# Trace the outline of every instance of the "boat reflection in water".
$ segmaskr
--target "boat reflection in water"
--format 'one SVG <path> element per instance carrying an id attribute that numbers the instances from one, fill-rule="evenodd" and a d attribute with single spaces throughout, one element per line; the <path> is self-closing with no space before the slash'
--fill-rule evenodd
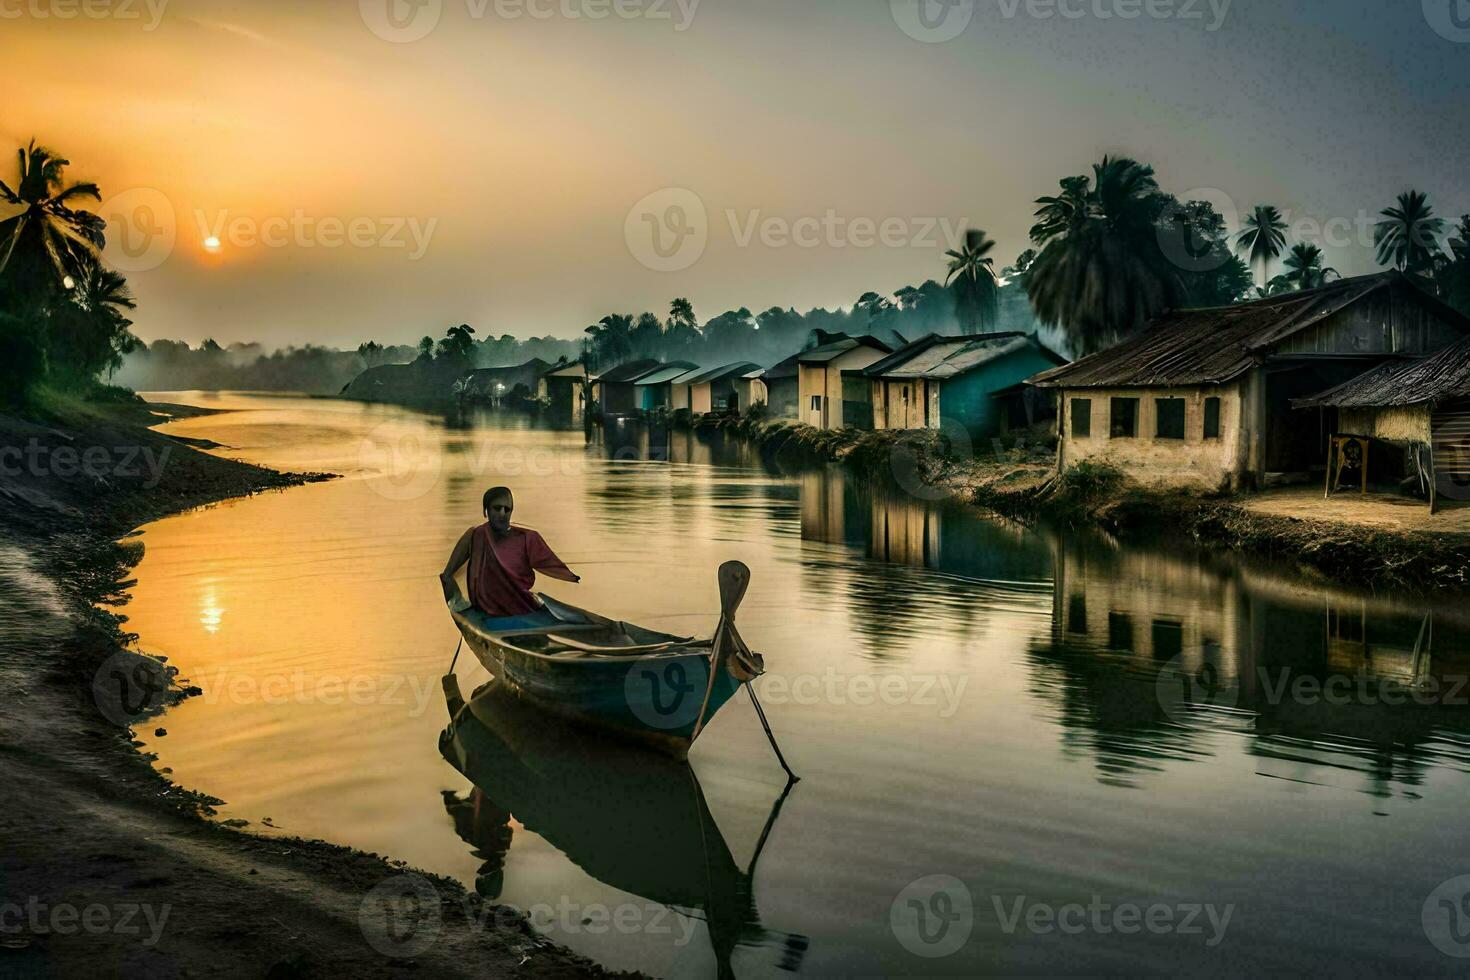
<path id="1" fill-rule="evenodd" d="M 476 889 L 485 899 L 498 900 L 503 888 L 505 860 L 512 843 L 512 820 L 544 839 L 588 875 L 613 888 L 664 907 L 684 921 L 667 932 L 671 942 L 688 935 L 692 922 L 702 919 L 720 976 L 734 976 L 731 960 L 737 946 L 778 947 L 779 968 L 796 970 L 806 947 L 806 937 L 774 932 L 761 926 L 752 889 L 757 862 L 786 798 L 784 792 L 774 803 L 748 866 L 741 869 L 713 818 L 696 775 L 688 763 L 626 745 L 554 719 L 491 683 L 464 704 L 450 693 L 451 722 L 440 736 L 440 753 L 474 785 L 465 795 L 444 791 L 444 804 L 457 832 L 484 862 L 476 876 Z"/>

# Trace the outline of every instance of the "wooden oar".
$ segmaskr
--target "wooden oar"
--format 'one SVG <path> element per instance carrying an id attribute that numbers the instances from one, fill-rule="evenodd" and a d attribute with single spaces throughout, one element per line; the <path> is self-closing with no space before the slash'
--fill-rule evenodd
<path id="1" fill-rule="evenodd" d="M 748 662 L 754 660 L 735 627 L 734 617 L 749 585 L 750 571 L 743 562 L 729 561 L 721 564 L 718 575 L 721 600 L 721 615 L 712 644 L 710 671 L 704 702 L 690 740 L 692 745 L 707 721 L 706 714 L 718 670 L 723 668 L 727 659 L 743 651 Z M 789 779 L 789 785 L 799 780 L 784 758 L 751 682 L 753 675 L 743 681 L 767 737 L 779 762 Z"/>

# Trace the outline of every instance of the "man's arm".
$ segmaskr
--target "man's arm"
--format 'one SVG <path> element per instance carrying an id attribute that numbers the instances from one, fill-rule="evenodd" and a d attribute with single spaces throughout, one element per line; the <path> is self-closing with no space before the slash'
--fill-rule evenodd
<path id="1" fill-rule="evenodd" d="M 528 541 L 528 552 L 533 569 L 537 572 L 559 580 L 575 583 L 580 582 L 580 577 L 555 555 L 539 533 L 533 530 L 527 529 Z"/>
<path id="2" fill-rule="evenodd" d="M 446 602 L 458 596 L 458 586 L 455 580 L 455 573 L 467 563 L 471 555 L 471 542 L 474 529 L 471 528 L 464 533 L 453 548 L 446 565 L 440 576 L 441 584 Z"/>

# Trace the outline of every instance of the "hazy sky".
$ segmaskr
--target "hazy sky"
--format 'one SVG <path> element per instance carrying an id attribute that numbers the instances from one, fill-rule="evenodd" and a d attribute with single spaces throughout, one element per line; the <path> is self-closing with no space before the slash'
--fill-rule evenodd
<path id="1" fill-rule="evenodd" d="M 575 335 L 606 312 L 666 311 L 672 296 L 689 295 L 702 320 L 733 307 L 848 305 L 860 294 L 942 275 L 946 229 L 986 228 L 1004 265 L 1026 246 L 1033 200 L 1110 151 L 1153 163 L 1163 188 L 1245 211 L 1263 200 L 1327 228 L 1329 261 L 1347 275 L 1375 269 L 1360 222 L 1410 186 L 1423 188 L 1446 219 L 1470 209 L 1470 14 L 1462 0 L 959 0 L 949 9 L 932 0 L 341 0 L 322 3 L 198 0 L 0 0 L 0 76 L 9 95 L 0 130 L 7 145 L 36 137 L 74 161 L 69 176 L 101 183 L 113 223 L 109 253 L 135 285 L 139 336 L 297 343 L 406 342 L 463 321 L 494 333 Z"/>

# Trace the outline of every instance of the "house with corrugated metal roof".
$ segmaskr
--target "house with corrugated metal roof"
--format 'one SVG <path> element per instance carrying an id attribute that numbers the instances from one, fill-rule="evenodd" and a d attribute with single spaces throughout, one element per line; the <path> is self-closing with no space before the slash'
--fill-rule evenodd
<path id="1" fill-rule="evenodd" d="M 695 363 L 687 361 L 672 361 L 666 363 L 659 368 L 640 377 L 633 383 L 636 395 L 635 400 L 642 411 L 649 412 L 665 409 L 672 409 L 671 400 L 672 392 L 670 383 L 681 376 L 695 372 L 699 369 Z"/>
<path id="2" fill-rule="evenodd" d="M 872 336 L 853 337 L 839 334 L 831 336 L 824 343 L 795 354 L 797 373 L 797 419 L 822 430 L 846 427 L 871 428 L 868 384 L 862 372 L 868 366 L 893 352 L 888 344 Z"/>
<path id="3" fill-rule="evenodd" d="M 795 420 L 798 416 L 799 376 L 799 351 L 766 369 L 760 375 L 760 379 L 765 388 L 767 413 L 772 418 Z"/>
<path id="4" fill-rule="evenodd" d="M 547 404 L 552 413 L 559 416 L 578 417 L 583 413 L 587 375 L 585 364 L 579 361 L 568 363 L 563 361 L 543 372 L 538 382 L 537 398 Z"/>
<path id="5" fill-rule="evenodd" d="M 661 362 L 653 359 L 641 359 L 622 363 L 604 371 L 592 380 L 593 397 L 605 415 L 630 415 L 638 410 L 637 391 L 633 385 L 636 381 L 661 367 Z"/>
<path id="6" fill-rule="evenodd" d="M 1330 434 L 1321 419 L 1293 408 L 1293 401 L 1339 385 L 1384 363 L 1432 354 L 1470 333 L 1470 320 L 1436 298 L 1409 276 L 1395 271 L 1337 281 L 1323 287 L 1220 308 L 1172 311 L 1155 318 L 1141 332 L 1111 348 L 1034 376 L 1029 383 L 1054 391 L 1058 400 L 1058 466 L 1063 471 L 1085 460 L 1112 464 L 1142 483 L 1244 489 L 1306 476 L 1325 467 Z"/>
<path id="7" fill-rule="evenodd" d="M 1034 334 L 1018 332 L 1000 332 L 956 337 L 932 334 L 910 343 L 866 368 L 863 373 L 869 384 L 874 429 L 940 428 L 941 421 L 961 425 L 972 435 L 993 435 L 1001 429 L 1004 406 L 997 399 L 997 394 L 1015 386 L 1038 371 L 1068 363 L 1064 357 L 1041 344 Z"/>
<path id="8" fill-rule="evenodd" d="M 1362 455 L 1358 462 L 1365 486 L 1370 473 L 1391 478 L 1403 476 L 1416 483 L 1434 512 L 1441 499 L 1470 500 L 1470 338 L 1465 338 L 1425 358 L 1385 363 L 1339 386 L 1294 402 L 1295 407 L 1318 414 L 1320 427 L 1332 433 L 1328 449 L 1342 455 L 1355 443 Z M 1341 474 L 1331 453 L 1326 481 L 1328 493 Z"/>
<path id="9" fill-rule="evenodd" d="M 689 408 L 692 414 L 698 415 L 713 412 L 740 412 L 749 405 L 742 403 L 742 388 L 748 389 L 743 383 L 744 376 L 760 368 L 753 362 L 737 362 L 696 374 L 692 377 L 678 379 L 689 388 Z"/>

